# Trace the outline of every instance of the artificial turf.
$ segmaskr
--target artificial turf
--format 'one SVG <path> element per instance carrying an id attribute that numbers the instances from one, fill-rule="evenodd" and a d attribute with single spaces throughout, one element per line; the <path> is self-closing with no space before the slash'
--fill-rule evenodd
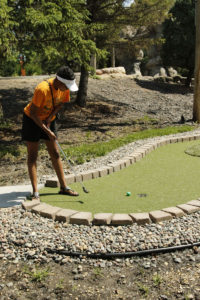
<path id="1" fill-rule="evenodd" d="M 153 151 L 138 162 L 120 171 L 104 177 L 82 182 L 90 192 L 88 194 L 84 193 L 80 183 L 71 184 L 70 187 L 78 191 L 79 197 L 62 196 L 57 194 L 59 188 L 44 188 L 40 191 L 41 201 L 54 206 L 82 211 L 89 211 L 93 213 L 104 212 L 121 213 L 146 212 L 185 203 L 189 201 L 200 197 L 200 158 L 189 155 L 184 152 L 190 147 L 200 144 L 200 141 L 191 141 L 163 146 Z M 126 196 L 126 192 L 131 192 L 131 196 Z"/>

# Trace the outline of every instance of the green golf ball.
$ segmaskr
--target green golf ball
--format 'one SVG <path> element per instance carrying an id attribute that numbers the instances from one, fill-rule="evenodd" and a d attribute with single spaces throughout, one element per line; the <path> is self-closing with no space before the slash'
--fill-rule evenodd
<path id="1" fill-rule="evenodd" d="M 131 194 L 131 192 L 127 192 L 126 195 L 126 196 L 130 196 Z"/>

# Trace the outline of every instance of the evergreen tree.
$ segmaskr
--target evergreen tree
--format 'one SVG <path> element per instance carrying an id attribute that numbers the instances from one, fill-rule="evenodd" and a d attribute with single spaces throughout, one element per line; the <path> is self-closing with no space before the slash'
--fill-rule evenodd
<path id="1" fill-rule="evenodd" d="M 33 59 L 37 60 L 44 72 L 52 73 L 62 64 L 68 63 L 72 62 L 81 67 L 81 75 L 77 103 L 83 107 L 86 103 L 87 88 L 90 60 L 92 54 L 97 54 L 98 57 L 105 56 L 106 48 L 118 40 L 121 28 L 127 25 L 132 25 L 138 28 L 157 22 L 166 16 L 167 10 L 173 0 L 165 0 L 161 1 L 155 0 L 137 0 L 128 8 L 124 6 L 125 0 L 45 0 L 4 0 L 5 6 L 10 22 L 7 34 L 12 32 L 17 42 L 16 45 L 20 53 L 26 54 L 28 61 Z"/>
<path id="2" fill-rule="evenodd" d="M 1 0 L 0 11 L 0 61 L 2 62 L 4 58 L 6 58 L 10 57 L 14 48 L 14 42 L 16 41 L 15 36 L 13 30 L 12 30 L 15 23 L 12 19 L 10 15 L 12 11 L 12 8 L 9 7 L 7 1 L 8 0 Z"/>
<path id="3" fill-rule="evenodd" d="M 96 43 L 97 49 L 101 50 L 98 54 L 102 54 L 102 50 L 105 49 L 109 48 L 114 44 L 121 43 L 120 34 L 121 29 L 128 25 L 131 25 L 135 28 L 141 28 L 160 23 L 166 18 L 168 12 L 175 0 L 135 0 L 130 7 L 126 7 L 125 3 L 128 2 L 123 0 L 88 0 L 85 2 L 86 8 L 89 12 L 89 19 L 87 22 L 87 37 Z M 85 106 L 86 101 L 88 77 L 88 71 L 87 66 L 82 66 L 81 71 L 81 77 L 80 88 L 78 93 L 77 102 L 80 106 Z M 131 42 L 136 42 L 130 38 L 130 47 L 134 47 Z M 143 35 L 141 39 L 143 42 Z"/>
<path id="4" fill-rule="evenodd" d="M 96 54 L 100 57 L 105 54 L 105 48 L 107 44 L 116 38 L 122 25 L 121 23 L 121 19 L 125 14 L 125 7 L 123 6 L 124 0 L 95 0 L 97 1 L 89 0 L 85 0 L 85 8 L 88 12 L 88 19 L 86 23 L 86 32 L 85 39 L 91 40 L 96 44 L 96 48 L 91 54 Z M 86 101 L 87 91 L 89 72 L 89 66 L 90 60 L 82 62 L 84 63 L 81 66 L 81 75 L 79 89 L 77 97 L 77 103 L 81 106 L 86 106 Z"/>
<path id="5" fill-rule="evenodd" d="M 54 72 L 59 65 L 71 61 L 75 61 L 79 64 L 90 56 L 89 49 L 95 48 L 95 44 L 90 41 L 86 41 L 84 38 L 85 23 L 87 18 L 87 11 L 82 9 L 83 0 L 66 0 L 50 0 L 46 1 L 42 0 L 18 0 L 11 3 L 13 10 L 12 18 L 18 22 L 14 29 L 16 37 L 18 41 L 18 48 L 20 52 L 28 51 L 31 56 L 31 52 L 35 52 L 42 58 L 41 64 L 45 72 Z"/>

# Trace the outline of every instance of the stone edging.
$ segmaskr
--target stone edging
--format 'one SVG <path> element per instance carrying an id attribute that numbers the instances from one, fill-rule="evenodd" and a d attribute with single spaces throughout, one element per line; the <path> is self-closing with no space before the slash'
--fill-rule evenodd
<path id="1" fill-rule="evenodd" d="M 139 225 L 144 225 L 152 222 L 156 223 L 182 216 L 186 214 L 190 214 L 200 210 L 200 197 L 199 199 L 190 201 L 185 204 L 178 205 L 175 207 L 170 207 L 160 210 L 152 211 L 148 213 L 138 213 L 122 214 L 118 213 L 114 214 L 110 213 L 98 213 L 93 216 L 91 212 L 80 212 L 69 209 L 64 209 L 46 204 L 35 200 L 33 201 L 26 201 L 21 205 L 25 210 L 29 210 L 40 215 L 60 222 L 82 225 L 88 225 L 92 224 L 97 225 L 129 225 L 136 223 Z M 161 146 L 173 143 L 196 140 L 200 139 L 200 134 L 195 134 L 182 137 L 165 138 L 161 141 L 150 142 L 138 148 L 130 155 L 114 163 L 108 165 L 99 169 L 92 170 L 83 172 L 76 175 L 70 174 L 66 176 L 67 183 L 70 184 L 76 182 L 93 179 L 99 177 L 105 176 L 122 169 L 140 160 L 150 152 Z M 50 180 L 47 180 L 45 186 L 50 187 L 59 187 L 58 179 L 54 178 Z"/>

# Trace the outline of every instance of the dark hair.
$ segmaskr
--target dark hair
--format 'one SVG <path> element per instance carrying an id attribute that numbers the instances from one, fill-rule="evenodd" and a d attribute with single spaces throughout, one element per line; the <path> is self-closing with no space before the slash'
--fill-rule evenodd
<path id="1" fill-rule="evenodd" d="M 59 68 L 57 72 L 57 75 L 62 78 L 65 79 L 70 80 L 74 80 L 75 78 L 74 73 L 70 67 L 66 66 L 63 66 Z"/>

